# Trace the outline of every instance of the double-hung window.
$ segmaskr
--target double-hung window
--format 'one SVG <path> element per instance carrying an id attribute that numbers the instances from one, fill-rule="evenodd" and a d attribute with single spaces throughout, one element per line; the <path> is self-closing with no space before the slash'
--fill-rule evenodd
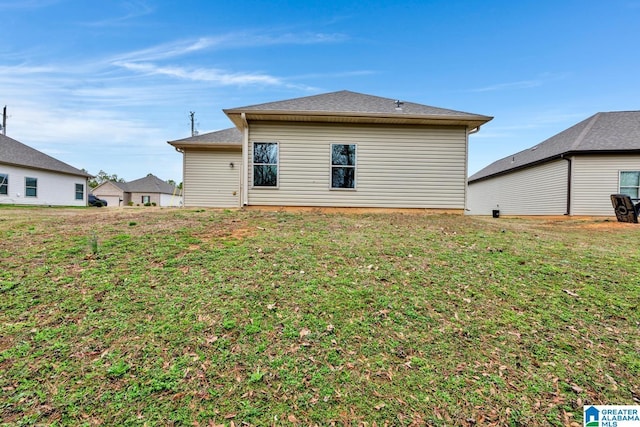
<path id="1" fill-rule="evenodd" d="M 640 197 L 640 171 L 620 171 L 620 178 L 619 193 L 628 195 L 636 202 Z"/>
<path id="2" fill-rule="evenodd" d="M 356 189 L 356 144 L 331 144 L 331 189 Z"/>
<path id="3" fill-rule="evenodd" d="M 278 143 L 274 142 L 253 142 L 253 187 L 278 187 Z"/>
<path id="4" fill-rule="evenodd" d="M 82 184 L 75 184 L 75 199 L 78 200 L 83 200 L 84 198 L 84 185 Z"/>
<path id="5" fill-rule="evenodd" d="M 28 197 L 37 197 L 37 178 L 25 177 L 25 196 Z"/>
<path id="6" fill-rule="evenodd" d="M 8 174 L 0 174 L 0 195 L 8 195 L 8 181 L 9 177 Z"/>

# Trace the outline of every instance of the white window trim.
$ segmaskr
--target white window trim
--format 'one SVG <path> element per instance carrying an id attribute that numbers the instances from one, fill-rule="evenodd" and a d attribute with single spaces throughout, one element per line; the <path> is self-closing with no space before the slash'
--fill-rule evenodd
<path id="1" fill-rule="evenodd" d="M 34 198 L 38 198 L 38 178 L 34 177 L 26 177 L 25 175 L 25 189 L 24 193 L 25 197 Z M 35 188 L 36 195 L 35 196 L 27 195 L 27 190 L 28 188 Z M 27 180 L 29 180 L 30 179 L 35 180 L 36 185 L 35 186 L 35 187 L 32 186 L 30 187 L 27 186 Z"/>
<path id="2" fill-rule="evenodd" d="M 79 183 L 75 183 L 74 188 L 74 196 L 75 200 L 84 200 L 85 196 L 84 193 L 85 191 L 84 184 Z M 78 185 L 82 186 L 82 198 L 79 198 L 77 197 L 79 192 L 78 191 L 77 187 Z"/>
<path id="3" fill-rule="evenodd" d="M 10 194 L 9 185 L 9 175 L 8 173 L 4 173 L 0 175 L 3 175 L 4 177 L 0 182 L 1 185 L 5 186 L 6 190 L 7 190 L 6 194 L 0 194 L 0 195 L 4 195 L 7 196 Z"/>
<path id="4" fill-rule="evenodd" d="M 264 190 L 275 190 L 279 189 L 280 185 L 280 141 L 251 141 L 250 166 L 251 174 L 251 189 Z M 255 186 L 254 167 L 255 166 L 254 159 L 254 152 L 255 144 L 259 144 L 276 144 L 277 148 L 277 163 L 275 164 L 277 168 L 276 181 L 276 186 Z M 266 165 L 261 163 L 260 163 L 260 165 Z"/>
<path id="5" fill-rule="evenodd" d="M 640 183 L 636 186 L 622 186 L 622 174 L 625 173 L 640 173 L 640 170 L 620 170 L 619 172 L 618 187 L 618 193 L 622 193 L 622 189 L 623 187 L 630 188 L 637 188 L 638 199 L 632 198 L 633 201 L 636 202 L 640 199 Z"/>
<path id="6" fill-rule="evenodd" d="M 336 142 L 330 144 L 329 157 L 329 173 L 328 186 L 330 191 L 357 191 L 358 185 L 357 173 L 358 159 L 358 144 L 345 142 L 344 143 Z M 333 153 L 333 145 L 351 145 L 355 146 L 355 161 L 353 166 L 349 166 L 333 165 L 333 161 L 332 157 Z M 333 167 L 345 167 L 354 169 L 354 188 L 336 188 L 332 187 Z"/>

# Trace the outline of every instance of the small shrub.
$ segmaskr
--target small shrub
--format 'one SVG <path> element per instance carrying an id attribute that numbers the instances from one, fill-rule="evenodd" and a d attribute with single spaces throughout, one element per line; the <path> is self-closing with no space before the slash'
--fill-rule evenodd
<path id="1" fill-rule="evenodd" d="M 250 383 L 256 383 L 262 381 L 263 378 L 265 374 L 265 372 L 261 371 L 259 367 L 257 370 L 250 375 L 249 380 Z"/>
<path id="2" fill-rule="evenodd" d="M 121 377 L 129 371 L 130 367 L 130 366 L 123 361 L 119 360 L 110 367 L 108 368 L 107 372 L 108 376 L 113 377 Z"/>
<path id="3" fill-rule="evenodd" d="M 91 252 L 91 254 L 96 255 L 98 254 L 98 238 L 96 233 L 92 232 L 90 237 L 89 240 L 89 245 Z"/>
<path id="4" fill-rule="evenodd" d="M 232 329 L 236 327 L 236 323 L 234 319 L 225 319 L 222 324 L 222 325 L 224 329 L 228 330 Z"/>

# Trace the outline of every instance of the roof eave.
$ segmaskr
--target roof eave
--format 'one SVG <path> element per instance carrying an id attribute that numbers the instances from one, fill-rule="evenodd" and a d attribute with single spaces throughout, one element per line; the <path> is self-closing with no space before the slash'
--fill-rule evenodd
<path id="1" fill-rule="evenodd" d="M 204 142 L 187 142 L 171 141 L 166 142 L 176 148 L 182 149 L 189 148 L 210 148 L 231 149 L 235 148 L 240 149 L 242 148 L 242 143 L 226 143 Z"/>
<path id="2" fill-rule="evenodd" d="M 243 125 L 241 114 L 245 113 L 246 120 L 305 122 L 328 122 L 374 124 L 409 124 L 459 126 L 463 126 L 469 129 L 474 129 L 490 121 L 494 117 L 479 115 L 467 115 L 463 116 L 449 115 L 424 115 L 354 112 L 295 111 L 279 110 L 268 110 L 262 111 L 256 110 L 227 109 L 223 111 L 240 130 Z"/>
<path id="3" fill-rule="evenodd" d="M 93 178 L 96 176 L 80 171 L 76 173 L 69 171 L 63 171 L 54 169 L 35 166 L 3 161 L 0 161 L 0 164 L 5 164 L 11 166 L 29 169 L 39 170 L 49 172 L 53 172 L 67 175 L 84 177 L 88 179 Z"/>

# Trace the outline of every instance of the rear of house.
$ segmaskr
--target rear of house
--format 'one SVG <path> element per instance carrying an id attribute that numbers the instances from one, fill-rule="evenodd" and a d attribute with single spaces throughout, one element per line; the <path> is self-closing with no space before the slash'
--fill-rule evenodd
<path id="1" fill-rule="evenodd" d="M 462 212 L 465 205 L 465 197 L 468 137 L 492 117 L 449 110 L 345 91 L 224 110 L 236 128 L 169 142 L 184 154 L 184 193 L 186 206 L 238 207 L 248 206 L 370 207 L 440 209 Z"/>
<path id="2" fill-rule="evenodd" d="M 423 208 L 460 210 L 464 207 L 467 141 L 467 129 L 462 126 L 402 125 L 385 124 L 265 122 L 252 123 L 249 132 L 248 156 L 253 166 L 248 172 L 248 204 L 267 206 L 325 206 L 348 207 Z M 260 175 L 267 168 L 272 174 L 274 179 L 266 180 Z M 258 151 L 266 148 L 271 152 L 265 164 L 263 155 Z"/>

